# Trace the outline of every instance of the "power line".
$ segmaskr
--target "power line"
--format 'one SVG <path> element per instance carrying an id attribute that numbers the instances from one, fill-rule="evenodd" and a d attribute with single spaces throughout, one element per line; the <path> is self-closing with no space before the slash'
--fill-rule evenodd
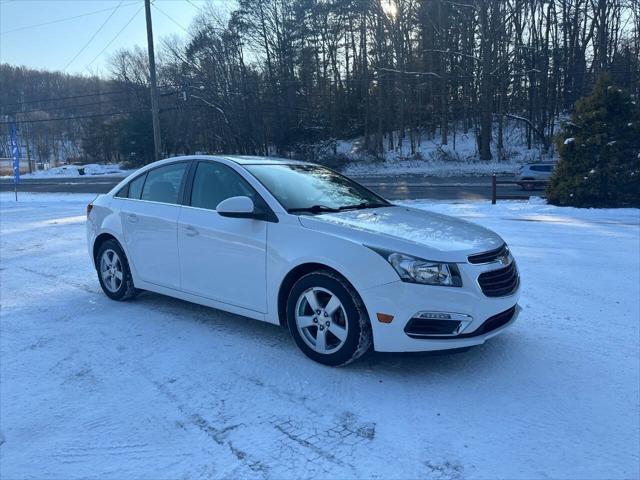
<path id="1" fill-rule="evenodd" d="M 144 7 L 145 6 L 141 6 L 127 22 L 117 33 L 107 44 L 85 67 L 85 71 L 102 55 L 129 25 L 131 23 Z"/>
<path id="2" fill-rule="evenodd" d="M 43 98 L 35 100 L 26 101 L 0 105 L 0 108 L 11 106 L 17 106 L 36 103 L 45 103 L 57 101 L 98 96 L 106 95 L 123 94 L 130 93 L 132 90 L 112 90 L 114 91 L 98 92 L 89 94 L 85 94 L 62 97 L 47 98 Z M 141 89 L 146 89 L 146 87 L 138 86 L 134 86 L 130 85 L 129 88 L 132 89 L 138 88 Z"/>
<path id="3" fill-rule="evenodd" d="M 28 110 L 24 110 L 15 112 L 15 114 L 22 114 L 40 112 L 46 111 L 47 112 L 64 109 L 73 109 L 87 107 L 92 106 L 107 105 L 111 105 L 114 103 L 128 101 L 131 99 L 124 97 L 126 98 L 113 99 L 110 101 L 100 101 L 96 102 L 84 103 L 72 105 L 62 105 L 50 107 L 50 106 L 43 108 L 39 108 Z"/>
<path id="4" fill-rule="evenodd" d="M 189 35 L 189 31 L 183 26 L 160 8 L 155 2 L 152 6 L 163 15 L 180 28 Z"/>
<path id="5" fill-rule="evenodd" d="M 44 98 L 33 100 L 4 104 L 0 105 L 0 108 L 25 105 L 37 103 L 45 103 L 82 98 L 111 95 L 128 94 L 136 90 L 146 90 L 150 87 L 139 85 L 128 85 L 128 90 L 116 90 L 86 94 L 77 95 L 62 97 Z M 159 85 L 158 88 L 175 88 L 178 86 L 166 84 L 167 85 Z M 50 107 L 44 107 L 45 109 Z"/>
<path id="6" fill-rule="evenodd" d="M 100 32 L 120 7 L 123 4 L 124 0 L 121 0 L 120 2 L 112 11 L 90 38 L 72 59 L 66 64 L 62 70 L 65 71 L 78 57 L 84 51 Z"/>
<path id="7" fill-rule="evenodd" d="M 0 125 L 13 124 L 38 123 L 54 121 L 58 121 L 73 120 L 91 118 L 101 117 L 122 115 L 126 115 L 136 113 L 147 113 L 150 111 L 147 109 L 140 109 L 138 110 L 132 110 L 128 111 L 94 114 L 84 115 L 78 116 L 62 117 L 58 117 L 46 119 L 29 120 L 9 121 L 4 121 L 0 122 Z M 176 107 L 171 107 L 167 108 L 161 110 L 163 111 L 169 111 L 176 110 Z"/>
<path id="8" fill-rule="evenodd" d="M 13 122 L 9 121 L 0 122 L 0 124 L 7 124 L 14 123 L 18 124 L 33 123 L 38 123 L 56 121 L 71 120 L 91 118 L 108 116 L 112 116 L 128 114 L 134 113 L 149 112 L 145 109 L 143 110 L 134 110 L 121 112 L 117 112 L 96 114 L 83 115 L 79 116 L 61 117 L 51 118 L 47 119 L 25 120 L 21 120 Z"/>
<path id="9" fill-rule="evenodd" d="M 16 32 L 48 25 L 67 21 L 85 17 L 93 15 L 107 11 L 112 10 L 111 6 L 110 8 L 103 9 L 82 14 L 41 23 L 24 26 L 13 29 L 0 32 L 0 35 L 3 35 Z M 130 2 L 132 3 L 125 4 L 124 7 L 139 3 L 137 2 Z"/>
<path id="10" fill-rule="evenodd" d="M 203 9 L 194 3 L 190 0 L 186 0 L 187 2 L 202 14 L 205 15 L 207 14 Z"/>

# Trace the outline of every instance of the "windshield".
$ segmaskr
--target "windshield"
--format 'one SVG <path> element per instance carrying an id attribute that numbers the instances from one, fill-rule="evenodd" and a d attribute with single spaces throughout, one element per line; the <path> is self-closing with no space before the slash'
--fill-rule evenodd
<path id="1" fill-rule="evenodd" d="M 304 212 L 317 213 L 350 209 L 370 208 L 390 205 L 387 201 L 353 181 L 331 170 L 316 165 L 272 164 L 245 165 L 245 168 L 259 180 L 283 206 L 288 212 Z"/>

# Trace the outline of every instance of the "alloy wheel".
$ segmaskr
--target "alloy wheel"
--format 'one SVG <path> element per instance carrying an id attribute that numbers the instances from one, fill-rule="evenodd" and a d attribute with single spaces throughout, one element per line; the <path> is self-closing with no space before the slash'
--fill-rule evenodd
<path id="1" fill-rule="evenodd" d="M 110 292 L 115 293 L 120 289 L 124 277 L 122 261 L 116 252 L 111 249 L 107 249 L 102 254 L 100 262 L 100 274 L 104 285 Z"/>
<path id="2" fill-rule="evenodd" d="M 316 352 L 322 354 L 330 354 L 339 350 L 346 341 L 348 332 L 348 323 L 345 309 L 338 297 L 326 288 L 314 287 L 308 289 L 301 294 L 297 301 L 295 311 L 295 322 L 303 341 Z"/>

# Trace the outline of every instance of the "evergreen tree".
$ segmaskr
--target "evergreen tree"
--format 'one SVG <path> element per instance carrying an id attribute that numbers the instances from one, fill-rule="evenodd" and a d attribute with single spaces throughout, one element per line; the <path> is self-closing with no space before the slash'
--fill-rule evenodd
<path id="1" fill-rule="evenodd" d="M 555 138 L 560 156 L 557 168 L 547 188 L 547 199 L 551 204 L 581 207 L 613 207 L 640 206 L 640 109 L 627 93 L 613 84 L 607 76 L 602 76 L 597 82 L 591 95 L 577 101 L 571 121 L 563 125 L 563 131 Z"/>
<path id="2" fill-rule="evenodd" d="M 127 168 L 138 167 L 155 161 L 154 155 L 153 132 L 151 118 L 149 114 L 145 113 L 133 113 L 122 119 L 118 127 L 119 134 L 118 139 L 119 150 L 125 160 L 123 165 Z"/>

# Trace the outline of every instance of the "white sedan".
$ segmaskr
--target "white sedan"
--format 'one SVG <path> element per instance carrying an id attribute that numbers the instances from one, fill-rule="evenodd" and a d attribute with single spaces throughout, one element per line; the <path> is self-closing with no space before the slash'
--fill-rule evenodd
<path id="1" fill-rule="evenodd" d="M 87 208 L 88 248 L 104 293 L 114 300 L 130 299 L 140 290 L 148 290 L 287 327 L 300 349 L 311 359 L 329 365 L 343 365 L 356 359 L 373 347 L 376 351 L 421 351 L 463 348 L 483 343 L 515 321 L 518 314 L 519 276 L 515 261 L 504 241 L 495 232 L 459 219 L 392 204 L 366 188 L 333 171 L 314 164 L 260 157 L 188 156 L 161 160 L 138 170 L 105 195 L 99 195 Z"/>

